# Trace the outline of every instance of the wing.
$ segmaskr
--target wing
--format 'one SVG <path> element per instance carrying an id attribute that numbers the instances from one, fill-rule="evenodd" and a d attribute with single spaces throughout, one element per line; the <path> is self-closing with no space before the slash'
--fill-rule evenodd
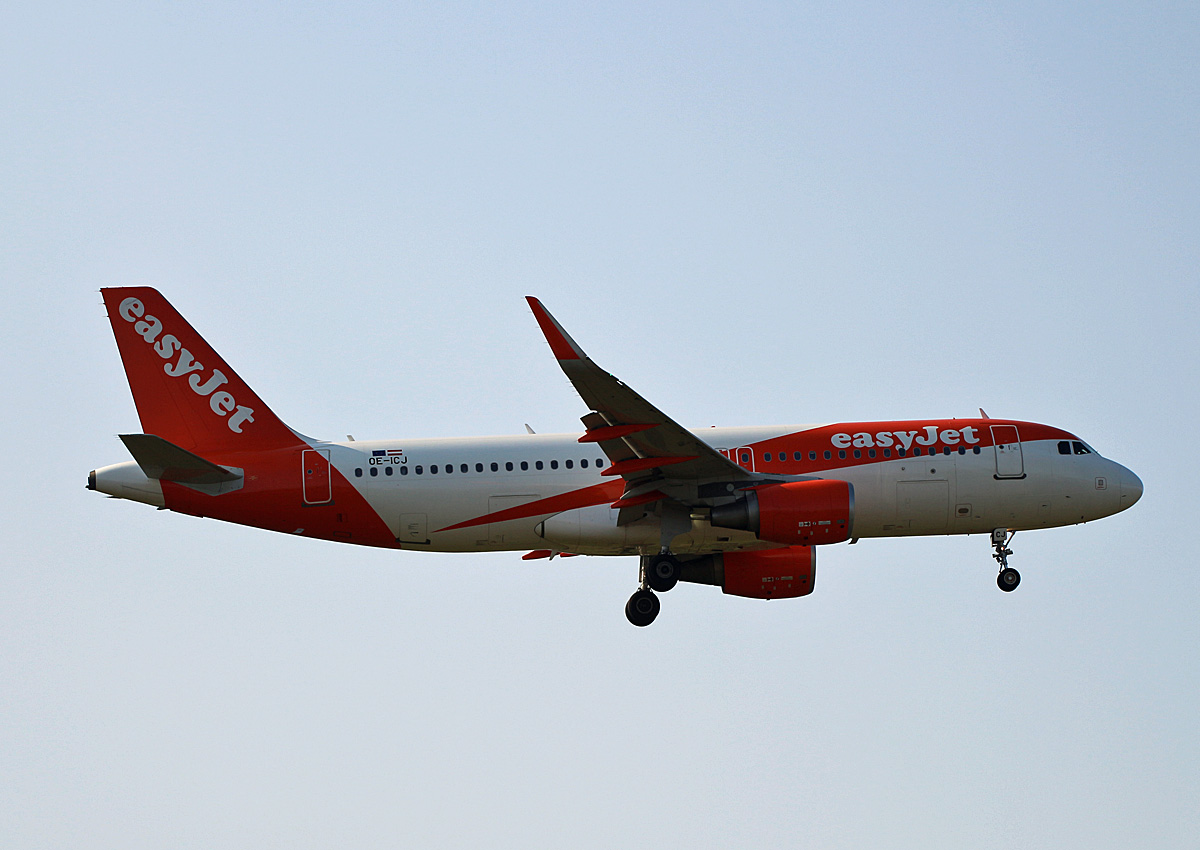
<path id="1" fill-rule="evenodd" d="M 587 430 L 579 442 L 596 443 L 612 463 L 602 474 L 623 477 L 626 483 L 624 496 L 613 506 L 624 508 L 651 504 L 666 497 L 691 505 L 711 490 L 714 495 L 727 493 L 724 483 L 739 486 L 761 482 L 762 478 L 737 465 L 645 400 L 631 388 L 593 362 L 536 298 L 526 298 L 559 364 L 591 412 L 581 418 Z"/>

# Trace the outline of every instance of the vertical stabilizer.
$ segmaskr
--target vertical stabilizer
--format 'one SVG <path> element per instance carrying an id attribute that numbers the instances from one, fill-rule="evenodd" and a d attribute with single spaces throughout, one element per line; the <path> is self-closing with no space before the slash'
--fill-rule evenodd
<path id="1" fill-rule="evenodd" d="M 101 290 L 144 432 L 159 437 L 191 452 L 220 451 L 255 451 L 297 444 L 298 438 L 155 288 L 148 287 L 104 288 Z"/>

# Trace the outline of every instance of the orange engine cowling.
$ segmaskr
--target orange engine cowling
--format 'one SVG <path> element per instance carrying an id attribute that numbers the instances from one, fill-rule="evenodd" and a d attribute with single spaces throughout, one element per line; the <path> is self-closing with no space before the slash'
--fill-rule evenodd
<path id="1" fill-rule="evenodd" d="M 711 523 L 715 526 L 749 531 L 763 540 L 791 545 L 805 546 L 837 543 L 850 539 L 853 522 L 853 487 L 849 482 L 838 480 L 812 480 L 768 485 L 746 491 L 745 496 L 729 504 L 714 507 L 711 512 Z"/>
<path id="2" fill-rule="evenodd" d="M 722 590 L 727 594 L 760 599 L 799 597 L 810 594 L 814 589 L 816 566 L 816 552 L 812 546 L 793 546 L 783 549 L 743 552 L 727 552 L 722 555 L 723 567 Z"/>

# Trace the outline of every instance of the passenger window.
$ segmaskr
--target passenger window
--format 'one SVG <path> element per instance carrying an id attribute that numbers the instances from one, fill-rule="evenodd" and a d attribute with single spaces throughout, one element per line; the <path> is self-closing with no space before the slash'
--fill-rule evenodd
<path id="1" fill-rule="evenodd" d="M 541 470 L 545 467 L 543 461 L 539 460 L 535 462 L 535 467 L 537 470 Z"/>
<path id="2" fill-rule="evenodd" d="M 810 451 L 809 454 L 809 460 L 814 462 L 817 458 L 817 453 L 814 451 Z"/>
<path id="3" fill-rule="evenodd" d="M 750 457 L 749 453 L 744 453 L 740 453 L 740 462 L 743 464 L 748 464 L 750 461 Z"/>
<path id="4" fill-rule="evenodd" d="M 768 452 L 766 452 L 763 456 L 764 461 L 769 462 L 772 460 L 772 453 Z"/>
<path id="5" fill-rule="evenodd" d="M 803 461 L 803 452 L 797 451 L 793 453 L 793 457 L 794 461 Z"/>
<path id="6" fill-rule="evenodd" d="M 423 468 L 420 464 L 415 467 L 415 472 L 418 476 L 419 475 L 423 474 Z"/>
<path id="7" fill-rule="evenodd" d="M 445 464 L 445 472 L 448 474 L 452 474 L 454 470 L 453 464 Z"/>
<path id="8" fill-rule="evenodd" d="M 588 459 L 581 459 L 580 464 L 581 468 L 588 468 L 589 464 L 589 463 Z"/>
<path id="9" fill-rule="evenodd" d="M 846 454 L 845 450 L 839 450 L 839 459 L 844 459 L 846 458 Z"/>
<path id="10" fill-rule="evenodd" d="M 510 471 L 510 472 L 514 470 L 514 466 L 512 462 L 506 462 L 505 465 L 506 471 Z"/>
<path id="11" fill-rule="evenodd" d="M 898 448 L 897 451 L 897 456 L 900 458 L 904 458 L 906 455 L 906 450 L 903 448 Z"/>
<path id="12" fill-rule="evenodd" d="M 871 448 L 868 452 L 869 459 L 870 458 L 876 458 L 876 450 Z"/>
<path id="13" fill-rule="evenodd" d="M 918 447 L 913 449 L 913 456 L 921 456 L 922 454 L 922 449 Z"/>
<path id="14" fill-rule="evenodd" d="M 883 457 L 886 458 L 890 458 L 891 456 L 891 449 L 886 447 L 883 451 Z"/>
<path id="15" fill-rule="evenodd" d="M 438 465 L 434 464 L 430 464 L 430 474 L 437 474 L 439 470 Z"/>
<path id="16" fill-rule="evenodd" d="M 573 462 L 571 459 L 567 459 L 566 461 L 565 459 L 565 466 L 568 470 L 573 468 Z"/>
<path id="17" fill-rule="evenodd" d="M 497 472 L 499 468 L 497 463 L 495 462 L 491 462 L 490 465 L 490 470 L 493 472 Z"/>
<path id="18" fill-rule="evenodd" d="M 482 463 L 475 463 L 475 470 L 477 473 L 481 473 L 484 471 L 484 467 Z"/>
<path id="19" fill-rule="evenodd" d="M 520 467 L 522 471 L 527 471 L 529 467 L 529 465 L 527 461 L 524 461 L 520 462 Z"/>
<path id="20" fill-rule="evenodd" d="M 400 469 L 400 473 L 403 477 L 404 476 L 408 474 L 408 467 L 406 466 L 401 466 Z"/>
<path id="21" fill-rule="evenodd" d="M 975 446 L 974 448 L 973 446 L 973 453 L 977 455 L 981 453 L 981 449 L 979 446 Z"/>
<path id="22" fill-rule="evenodd" d="M 363 474 L 363 472 L 362 468 L 356 468 L 355 471 L 355 477 L 357 477 L 361 478 Z"/>
<path id="23" fill-rule="evenodd" d="M 966 451 L 965 447 L 960 446 L 958 449 L 958 453 L 961 455 L 965 455 Z"/>
<path id="24" fill-rule="evenodd" d="M 830 450 L 825 450 L 824 453 L 824 459 L 828 460 L 831 459 L 831 454 Z"/>
<path id="25" fill-rule="evenodd" d="M 1058 453 L 1061 455 L 1067 455 L 1071 454 L 1070 442 L 1065 440 L 1057 442 Z"/>
<path id="26" fill-rule="evenodd" d="M 389 476 L 393 475 L 393 468 L 390 466 L 386 467 L 385 468 L 385 475 Z"/>
<path id="27" fill-rule="evenodd" d="M 603 465 L 603 461 L 602 459 L 598 459 L 595 462 L 595 466 L 600 469 Z"/>
<path id="28" fill-rule="evenodd" d="M 951 453 L 951 448 L 947 446 L 943 447 L 943 454 L 948 457 Z"/>
<path id="29" fill-rule="evenodd" d="M 460 465 L 460 471 L 461 473 L 465 473 L 469 472 L 468 465 L 464 463 Z"/>
<path id="30" fill-rule="evenodd" d="M 862 455 L 861 450 L 857 449 L 855 449 L 853 453 L 856 459 L 860 459 Z"/>
<path id="31" fill-rule="evenodd" d="M 554 470 L 558 469 L 559 464 L 557 460 L 551 460 L 550 463 L 550 467 L 553 471 Z"/>
<path id="32" fill-rule="evenodd" d="M 376 467 L 371 467 L 370 470 L 370 475 L 375 478 L 378 474 L 378 468 Z"/>

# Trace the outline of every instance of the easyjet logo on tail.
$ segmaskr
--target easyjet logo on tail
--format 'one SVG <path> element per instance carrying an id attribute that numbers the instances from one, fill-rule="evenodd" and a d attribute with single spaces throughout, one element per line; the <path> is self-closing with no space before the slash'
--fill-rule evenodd
<path id="1" fill-rule="evenodd" d="M 165 361 L 164 372 L 169 376 L 176 378 L 187 376 L 187 383 L 196 394 L 209 399 L 209 406 L 215 414 L 227 418 L 227 426 L 235 433 L 242 433 L 242 425 L 247 422 L 254 422 L 254 409 L 238 405 L 232 393 L 217 389 L 228 382 L 228 377 L 216 367 L 206 379 L 202 375 L 205 367 L 193 357 L 177 337 L 169 333 L 160 336 L 164 329 L 162 323 L 157 317 L 145 314 L 145 307 L 139 299 L 130 296 L 121 302 L 118 311 L 121 318 L 134 325 L 133 329 Z"/>

